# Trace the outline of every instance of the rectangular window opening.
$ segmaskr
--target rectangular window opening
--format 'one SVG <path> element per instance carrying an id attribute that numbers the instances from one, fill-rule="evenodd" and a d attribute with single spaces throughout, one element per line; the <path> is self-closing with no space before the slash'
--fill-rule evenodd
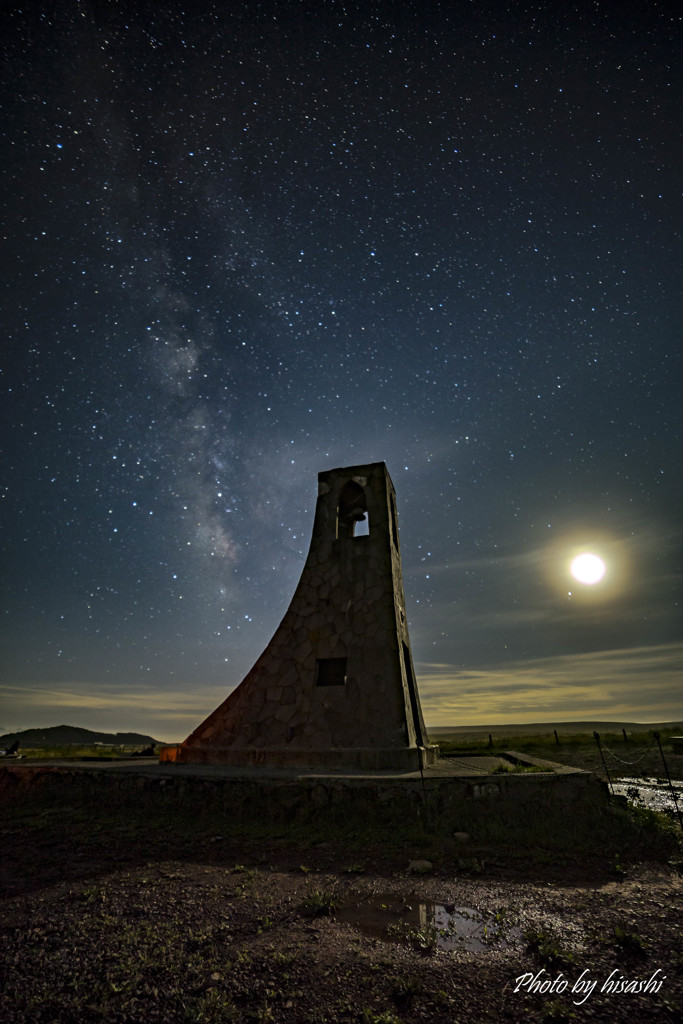
<path id="1" fill-rule="evenodd" d="M 315 686 L 334 686 L 345 685 L 346 681 L 346 676 L 347 658 L 325 658 L 316 660 L 316 667 Z"/>

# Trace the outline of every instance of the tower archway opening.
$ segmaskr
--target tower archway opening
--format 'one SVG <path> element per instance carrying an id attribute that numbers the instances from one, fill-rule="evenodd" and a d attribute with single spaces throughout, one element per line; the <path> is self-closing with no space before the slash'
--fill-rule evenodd
<path id="1" fill-rule="evenodd" d="M 369 534 L 369 520 L 367 512 L 367 500 L 364 488 L 351 479 L 345 484 L 340 493 L 337 517 L 337 536 L 352 538 Z"/>

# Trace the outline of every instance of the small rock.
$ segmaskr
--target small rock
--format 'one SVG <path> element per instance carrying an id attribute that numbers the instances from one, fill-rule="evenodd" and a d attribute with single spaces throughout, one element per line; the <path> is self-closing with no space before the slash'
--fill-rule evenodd
<path id="1" fill-rule="evenodd" d="M 408 872 L 415 874 L 425 874 L 430 872 L 433 868 L 432 862 L 425 860 L 418 860 L 409 861 Z"/>
<path id="2" fill-rule="evenodd" d="M 453 834 L 454 839 L 460 842 L 465 843 L 469 842 L 471 840 L 471 836 L 465 832 L 458 831 Z"/>

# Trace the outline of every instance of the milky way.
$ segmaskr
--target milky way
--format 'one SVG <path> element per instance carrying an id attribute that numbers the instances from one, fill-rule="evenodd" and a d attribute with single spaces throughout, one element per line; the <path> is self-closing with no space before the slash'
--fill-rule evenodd
<path id="1" fill-rule="evenodd" d="M 0 29 L 3 59 L 2 674 L 0 729 L 65 722 L 126 729 L 145 725 L 164 739 L 184 736 L 243 677 L 285 612 L 306 556 L 320 469 L 384 460 L 396 485 L 412 645 L 428 723 L 630 716 L 650 722 L 680 716 L 681 582 L 679 21 L 674 4 L 596 4 L 212 3 L 71 2 L 6 8 Z M 607 552 L 612 584 L 588 598 L 564 572 L 570 548 L 585 541 Z"/>

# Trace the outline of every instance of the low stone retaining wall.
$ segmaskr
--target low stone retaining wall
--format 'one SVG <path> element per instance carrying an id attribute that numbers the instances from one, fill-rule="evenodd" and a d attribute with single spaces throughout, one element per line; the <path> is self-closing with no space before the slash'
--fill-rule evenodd
<path id="1" fill-rule="evenodd" d="M 17 806 L 91 806 L 95 808 L 146 808 L 151 814 L 179 812 L 212 819 L 213 823 L 237 821 L 281 824 L 324 820 L 338 824 L 361 822 L 400 823 L 415 817 L 426 819 L 439 830 L 453 828 L 486 817 L 534 820 L 555 813 L 568 816 L 608 807 L 607 786 L 589 773 L 484 775 L 464 777 L 382 777 L 352 776 L 244 777 L 185 771 L 180 767 L 151 766 L 138 770 L 112 767 L 23 765 L 0 766 L 0 802 Z"/>

